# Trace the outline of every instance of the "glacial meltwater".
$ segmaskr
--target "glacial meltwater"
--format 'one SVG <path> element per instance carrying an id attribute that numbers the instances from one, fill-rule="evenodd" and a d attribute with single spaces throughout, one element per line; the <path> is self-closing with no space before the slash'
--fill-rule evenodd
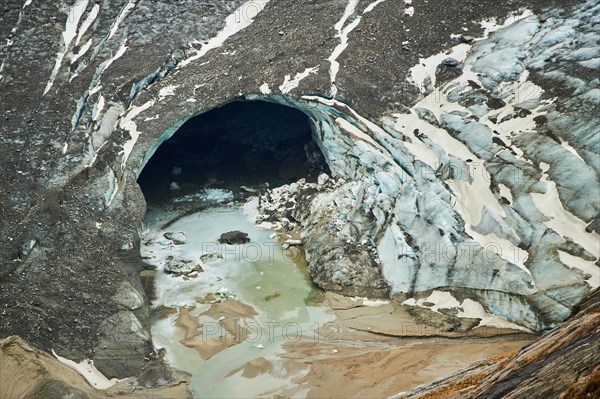
<path id="1" fill-rule="evenodd" d="M 285 371 L 282 344 L 317 336 L 317 329 L 335 318 L 324 307 L 313 303 L 314 289 L 296 249 L 283 250 L 277 235 L 271 230 L 254 225 L 247 203 L 246 208 L 237 205 L 215 207 L 180 218 L 166 228 L 161 229 L 161 218 L 154 210 L 142 238 L 142 255 L 146 262 L 157 267 L 155 278 L 155 297 L 152 303 L 155 315 L 152 330 L 155 347 L 166 349 L 165 359 L 174 367 L 192 374 L 192 388 L 196 398 L 221 397 L 251 397 L 278 391 L 285 387 L 293 386 L 292 379 L 303 376 L 304 371 Z M 164 269 L 169 259 L 192 261 L 201 267 L 202 271 L 179 275 L 167 273 Z M 218 239 L 222 233 L 237 230 L 247 233 L 251 242 L 238 245 L 219 244 Z M 186 243 L 178 244 L 165 238 L 166 232 L 184 232 Z"/>

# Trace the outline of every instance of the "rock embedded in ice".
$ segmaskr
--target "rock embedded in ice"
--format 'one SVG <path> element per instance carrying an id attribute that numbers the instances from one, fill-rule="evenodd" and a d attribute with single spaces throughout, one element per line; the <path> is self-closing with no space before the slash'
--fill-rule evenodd
<path id="1" fill-rule="evenodd" d="M 173 244 L 174 243 L 170 240 L 163 237 L 158 240 L 158 244 L 160 244 L 162 246 L 169 246 Z"/>
<path id="2" fill-rule="evenodd" d="M 186 236 L 184 232 L 166 232 L 165 234 L 164 232 L 164 237 L 170 240 L 176 245 L 181 245 L 185 244 L 187 240 Z"/>
<path id="3" fill-rule="evenodd" d="M 169 256 L 166 261 L 164 269 L 166 273 L 178 275 L 187 275 L 193 272 L 202 272 L 203 270 L 200 264 L 192 260 L 178 257 L 174 256 Z"/>
<path id="4" fill-rule="evenodd" d="M 289 239 L 285 241 L 284 244 L 288 244 L 290 246 L 294 246 L 303 245 L 303 241 L 298 239 Z"/>
<path id="5" fill-rule="evenodd" d="M 207 263 L 215 261 L 219 259 L 223 259 L 223 255 L 221 253 L 217 252 L 213 252 L 209 253 L 206 253 L 200 256 L 200 261 L 203 263 Z"/>
<path id="6" fill-rule="evenodd" d="M 243 244 L 250 242 L 250 238 L 249 238 L 247 233 L 235 230 L 237 231 L 232 231 L 221 234 L 221 235 L 218 241 L 222 244 L 234 245 Z"/>
<path id="7" fill-rule="evenodd" d="M 322 185 L 326 184 L 329 180 L 329 176 L 327 174 L 323 173 L 318 176 L 318 184 L 322 186 Z"/>
<path id="8" fill-rule="evenodd" d="M 451 57 L 448 57 L 441 62 L 441 66 L 442 65 L 450 67 L 456 67 L 459 65 L 459 61 Z"/>

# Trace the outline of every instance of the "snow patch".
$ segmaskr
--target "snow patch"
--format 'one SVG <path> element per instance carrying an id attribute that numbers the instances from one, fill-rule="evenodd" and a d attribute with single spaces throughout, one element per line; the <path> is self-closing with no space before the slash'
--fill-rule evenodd
<path id="1" fill-rule="evenodd" d="M 129 0 L 127 4 L 122 8 L 117 17 L 117 18 L 111 27 L 109 34 L 106 40 L 110 40 L 115 34 L 118 30 L 120 25 L 122 22 L 136 6 L 136 0 Z"/>
<path id="2" fill-rule="evenodd" d="M 163 100 L 165 97 L 170 96 L 174 96 L 175 94 L 175 90 L 180 86 L 178 85 L 170 85 L 160 89 L 159 94 L 159 101 Z"/>
<path id="3" fill-rule="evenodd" d="M 262 84 L 259 89 L 262 94 L 267 95 L 271 94 L 272 91 L 271 90 L 269 87 L 269 84 L 265 82 L 265 83 Z"/>
<path id="4" fill-rule="evenodd" d="M 81 39 L 86 32 L 95 20 L 96 19 L 99 12 L 100 6 L 99 4 L 95 4 L 85 20 L 84 21 L 79 29 L 76 40 L 75 41 L 75 47 L 79 44 Z"/>
<path id="5" fill-rule="evenodd" d="M 92 39 L 89 39 L 80 49 L 78 53 L 74 55 L 70 62 L 71 66 L 72 65 L 81 57 L 88 51 L 91 46 L 92 42 Z"/>
<path id="6" fill-rule="evenodd" d="M 137 126 L 133 119 L 140 114 L 154 105 L 155 100 L 151 100 L 140 106 L 134 106 L 123 118 L 119 123 L 120 127 L 128 131 L 131 137 L 131 139 L 124 143 L 123 148 L 123 157 L 122 164 L 123 170 L 127 161 L 140 134 L 137 130 Z"/>
<path id="7" fill-rule="evenodd" d="M 555 182 L 549 179 L 547 172 L 550 166 L 546 164 L 541 163 L 541 167 L 544 172 L 540 181 L 546 184 L 546 193 L 530 193 L 536 208 L 551 220 L 544 222 L 547 227 L 551 228 L 564 237 L 568 237 L 592 254 L 596 259 L 600 258 L 600 235 L 594 232 L 588 233 L 585 230 L 587 226 L 583 221 L 564 209 L 559 197 Z M 583 259 L 577 262 L 583 262 Z"/>
<path id="8" fill-rule="evenodd" d="M 78 0 L 70 8 L 67 14 L 64 31 L 62 32 L 63 42 L 63 48 L 57 55 L 54 68 L 52 72 L 43 94 L 44 96 L 50 90 L 61 66 L 63 58 L 68 50 L 71 43 L 76 36 L 77 28 L 80 20 L 88 4 L 88 0 Z"/>
<path id="9" fill-rule="evenodd" d="M 289 74 L 285 76 L 283 84 L 279 86 L 279 90 L 284 94 L 288 93 L 292 90 L 298 87 L 299 83 L 305 78 L 311 74 L 317 73 L 319 67 L 317 66 L 311 68 L 307 68 L 302 72 L 297 73 L 292 79 Z M 262 94 L 268 94 L 267 92 Z"/>
<path id="10" fill-rule="evenodd" d="M 600 286 L 600 267 L 596 266 L 595 261 L 587 261 L 579 257 L 577 257 L 560 250 L 558 250 L 559 257 L 561 262 L 566 265 L 572 268 L 577 269 L 590 276 L 586 280 L 592 289 L 594 289 Z"/>
<path id="11" fill-rule="evenodd" d="M 124 381 L 115 378 L 108 380 L 95 366 L 93 360 L 85 359 L 78 363 L 76 362 L 60 356 L 52 349 L 52 353 L 59 362 L 75 371 L 85 378 L 88 383 L 93 387 L 99 390 L 104 390 L 109 388 L 119 382 Z"/>
<path id="12" fill-rule="evenodd" d="M 498 328 L 503 328 L 531 332 L 526 328 L 510 322 L 504 318 L 488 313 L 481 304 L 470 299 L 466 299 L 461 303 L 449 292 L 434 290 L 428 297 L 417 300 L 411 298 L 403 302 L 404 305 L 426 308 L 439 313 L 439 309 L 443 309 L 448 308 L 457 310 L 457 317 L 464 318 L 479 318 L 481 320 L 478 326 L 486 326 Z M 431 303 L 431 306 L 424 303 Z"/>
<path id="13" fill-rule="evenodd" d="M 346 25 L 347 21 L 354 13 L 359 0 L 348 0 L 348 2 L 344 12 L 341 18 L 334 26 L 336 32 L 336 37 L 339 38 L 340 42 L 336 47 L 328 59 L 330 63 L 331 94 L 334 98 L 337 93 L 336 78 L 339 69 L 339 63 L 336 61 L 340 54 L 344 51 L 348 44 L 348 34 L 357 26 L 360 21 L 360 17 L 355 18 L 350 24 Z"/>
<path id="14" fill-rule="evenodd" d="M 261 12 L 270 0 L 250 0 L 243 4 L 233 13 L 228 16 L 225 21 L 225 27 L 215 36 L 206 42 L 204 42 L 199 50 L 192 56 L 181 62 L 177 68 L 182 68 L 202 57 L 211 50 L 222 46 L 227 39 L 250 25 L 254 22 L 254 18 Z"/>

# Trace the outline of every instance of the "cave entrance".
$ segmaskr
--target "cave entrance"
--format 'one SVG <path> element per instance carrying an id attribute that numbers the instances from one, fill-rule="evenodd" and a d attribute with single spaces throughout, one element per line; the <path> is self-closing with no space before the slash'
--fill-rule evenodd
<path id="1" fill-rule="evenodd" d="M 240 198 L 253 192 L 259 192 L 268 186 L 272 188 L 304 178 L 314 181 L 320 173 L 329 171 L 323 156 L 313 137 L 313 124 L 308 116 L 296 108 L 266 101 L 235 101 L 190 118 L 167 140 L 161 144 L 142 170 L 138 180 L 149 207 L 171 203 L 185 202 L 204 197 L 218 197 L 220 193 L 227 193 L 232 199 Z"/>

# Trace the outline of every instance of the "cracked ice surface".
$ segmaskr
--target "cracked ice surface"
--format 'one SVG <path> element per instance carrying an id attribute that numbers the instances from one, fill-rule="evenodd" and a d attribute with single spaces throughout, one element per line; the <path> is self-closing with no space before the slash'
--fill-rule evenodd
<path id="1" fill-rule="evenodd" d="M 566 317 L 572 296 L 583 295 L 589 287 L 598 287 L 600 272 L 594 262 L 600 255 L 598 234 L 586 232 L 585 218 L 594 218 L 595 185 L 576 183 L 599 180 L 584 160 L 599 159 L 580 148 L 588 143 L 573 135 L 555 142 L 537 133 L 539 117 L 556 118 L 554 100 L 529 80 L 530 68 L 552 55 L 545 46 L 554 46 L 570 36 L 561 33 L 560 22 L 543 25 L 527 11 L 501 24 L 491 21 L 484 23 L 485 34 L 472 45 L 463 44 L 424 60 L 412 70 L 412 81 L 423 91 L 423 99 L 407 114 L 397 114 L 382 120 L 384 129 L 359 115 L 347 105 L 314 96 L 303 96 L 307 100 L 346 110 L 347 116 L 333 118 L 338 133 L 349 139 L 351 144 L 339 144 L 339 154 L 329 154 L 332 165 L 357 180 L 351 192 L 375 218 L 375 229 L 358 238 L 344 231 L 346 222 L 339 220 L 340 233 L 348 242 L 366 240 L 383 232 L 377 247 L 384 275 L 395 292 L 425 291 L 439 287 L 463 287 L 486 290 L 472 297 L 493 313 L 533 329 L 540 329 L 541 322 L 533 309 L 539 306 L 551 307 L 557 320 Z M 461 75 L 448 81 L 436 82 L 437 66 L 450 55 L 461 63 Z M 349 2 L 337 32 L 347 27 L 354 10 Z M 526 298 L 537 293 L 534 308 L 519 299 L 510 306 L 505 301 L 509 298 Z M 552 169 L 540 178 L 539 161 L 552 163 Z M 427 261 L 426 254 L 432 248 L 441 248 L 442 256 Z M 542 266 L 539 251 L 550 251 L 554 259 Z M 528 50 L 540 55 L 516 66 L 514 59 L 525 60 Z M 590 92 L 581 82 L 570 79 L 581 94 Z M 353 205 L 340 200 L 340 213 L 349 212 Z M 344 154 L 352 154 L 357 158 L 343 165 Z M 567 193 L 586 189 L 586 194 L 575 197 Z M 498 99 L 495 107 L 487 106 L 490 96 Z M 554 78 L 571 79 L 554 73 Z M 580 177 L 572 165 L 579 165 Z M 394 203 L 399 192 L 402 201 Z M 440 233 L 431 230 L 431 226 L 438 227 Z M 593 55 L 575 55 L 592 59 Z"/>

